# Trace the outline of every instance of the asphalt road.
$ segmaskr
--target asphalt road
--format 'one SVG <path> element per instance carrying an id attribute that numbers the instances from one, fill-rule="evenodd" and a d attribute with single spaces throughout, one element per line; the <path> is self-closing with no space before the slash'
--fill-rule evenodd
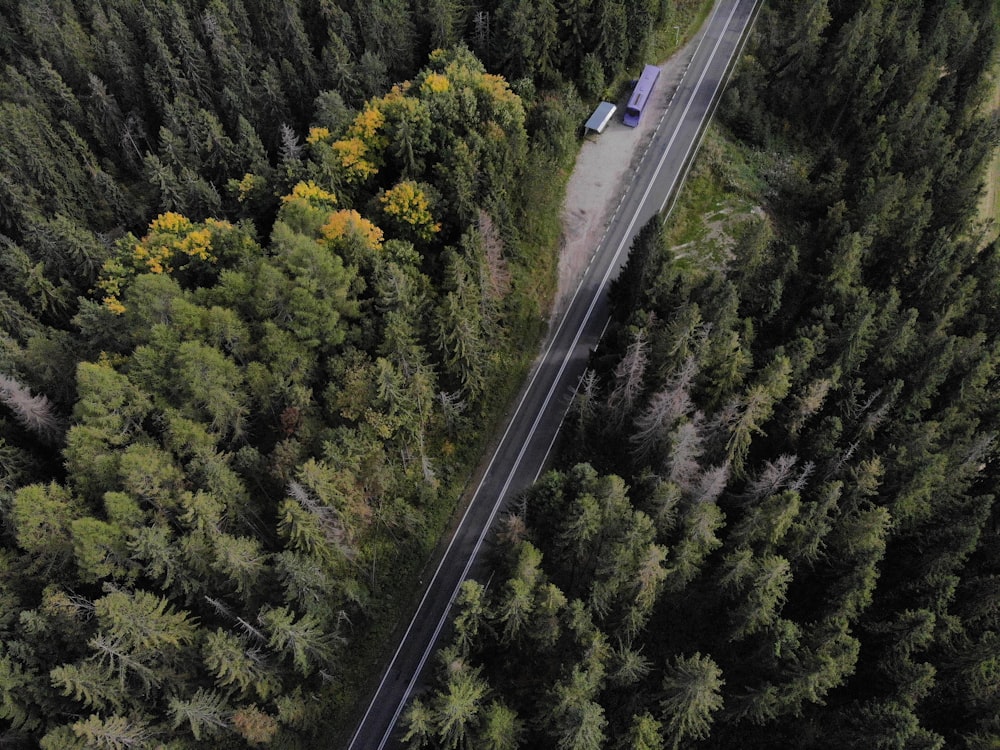
<path id="1" fill-rule="evenodd" d="M 687 71 L 661 121 L 598 250 L 567 307 L 546 340 L 546 345 L 456 530 L 350 742 L 346 750 L 381 750 L 400 746 L 397 723 L 434 650 L 436 640 L 448 622 L 450 606 L 462 582 L 476 572 L 477 556 L 507 499 L 529 486 L 543 470 L 568 405 L 586 366 L 591 349 L 596 346 L 608 321 L 607 288 L 625 260 L 633 238 L 653 215 L 670 211 L 668 204 L 685 177 L 728 75 L 729 66 L 741 45 L 759 0 L 718 0 Z"/>

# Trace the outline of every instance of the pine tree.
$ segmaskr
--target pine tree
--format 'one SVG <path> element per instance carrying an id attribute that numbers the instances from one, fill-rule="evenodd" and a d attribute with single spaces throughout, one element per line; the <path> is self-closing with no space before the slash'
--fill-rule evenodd
<path id="1" fill-rule="evenodd" d="M 15 732 L 32 732 L 42 726 L 43 718 L 30 695 L 31 686 L 37 678 L 30 669 L 26 670 L 20 662 L 5 652 L 0 657 L 0 717 L 6 721 Z"/>
<path id="2" fill-rule="evenodd" d="M 461 653 L 468 654 L 474 645 L 478 643 L 479 631 L 488 616 L 487 605 L 485 599 L 485 590 L 482 585 L 471 579 L 463 582 L 455 604 L 458 613 L 455 617 L 453 626 L 455 631 L 454 642 Z"/>
<path id="3" fill-rule="evenodd" d="M 55 668 L 50 673 L 52 684 L 66 695 L 89 709 L 100 710 L 112 709 L 121 712 L 125 702 L 125 697 L 121 684 L 101 665 L 92 661 L 85 661 L 78 664 L 65 664 Z"/>
<path id="4" fill-rule="evenodd" d="M 487 686 L 475 670 L 461 667 L 449 670 L 449 677 L 445 690 L 436 694 L 434 705 L 436 732 L 441 747 L 456 750 L 460 748 L 471 748 L 475 746 L 474 739 L 477 729 L 483 721 L 481 705 L 487 693 Z"/>
<path id="5" fill-rule="evenodd" d="M 266 570 L 270 567 L 268 556 L 264 553 L 258 540 L 246 537 L 233 537 L 226 534 L 219 534 L 213 537 L 214 556 L 213 567 L 225 577 L 245 600 L 250 598 L 261 584 Z"/>
<path id="6" fill-rule="evenodd" d="M 555 686 L 553 698 L 554 704 L 549 718 L 553 725 L 547 730 L 554 738 L 557 746 L 561 750 L 595 750 L 603 746 L 606 736 L 605 732 L 607 721 L 603 707 L 594 699 L 599 688 L 602 676 L 601 669 L 592 670 L 582 669 L 579 665 L 575 665 L 570 676 Z"/>
<path id="7" fill-rule="evenodd" d="M 29 573 L 49 575 L 72 560 L 72 523 L 82 512 L 77 502 L 68 490 L 53 482 L 47 486 L 35 484 L 20 488 L 14 495 L 9 516 L 16 543 L 29 557 L 25 560 Z"/>
<path id="8" fill-rule="evenodd" d="M 128 750 L 148 744 L 151 734 L 148 728 L 141 719 L 125 715 L 114 714 L 104 718 L 92 713 L 86 720 L 78 721 L 72 725 L 73 734 L 85 741 L 85 747 L 94 747 L 103 750 Z"/>
<path id="9" fill-rule="evenodd" d="M 335 651 L 335 636 L 326 630 L 315 616 L 306 613 L 296 619 L 296 614 L 286 607 L 262 610 L 259 620 L 269 634 L 268 647 L 277 654 L 290 657 L 297 671 L 303 676 L 308 676 L 317 670 L 324 668 L 332 661 Z"/>
<path id="10" fill-rule="evenodd" d="M 721 690 L 725 682 L 722 678 L 722 672 L 710 656 L 703 656 L 697 652 L 690 657 L 676 656 L 663 677 L 661 707 L 664 719 L 666 736 L 676 750 L 687 738 L 702 739 L 708 736 L 714 715 L 723 705 Z"/>
<path id="11" fill-rule="evenodd" d="M 185 699 L 174 697 L 170 699 L 168 711 L 173 716 L 173 729 L 186 725 L 196 740 L 201 740 L 203 733 L 206 737 L 217 735 L 221 729 L 228 728 L 228 717 L 229 711 L 225 703 L 224 697 L 209 691 L 199 689 L 191 698 Z"/>
<path id="12" fill-rule="evenodd" d="M 517 750 L 521 745 L 521 740 L 524 733 L 524 723 L 514 711 L 501 702 L 494 701 L 486 708 L 480 733 L 479 746 L 487 750 Z"/>
<path id="13" fill-rule="evenodd" d="M 619 746 L 623 750 L 660 750 L 664 748 L 661 724 L 649 714 L 634 716 L 632 725 L 626 738 L 624 738 Z"/>

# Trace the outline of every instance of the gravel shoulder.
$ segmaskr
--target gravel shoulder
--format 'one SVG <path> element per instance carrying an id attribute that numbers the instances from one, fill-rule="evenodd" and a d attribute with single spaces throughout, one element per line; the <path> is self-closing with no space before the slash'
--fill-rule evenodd
<path id="1" fill-rule="evenodd" d="M 564 311 L 591 259 L 601 245 L 606 230 L 627 189 L 664 113 L 670 105 L 701 37 L 700 32 L 673 56 L 660 64 L 661 72 L 652 97 L 637 128 L 625 126 L 622 119 L 626 99 L 616 102 L 618 110 L 604 133 L 586 135 L 568 183 L 563 207 L 558 289 L 552 312 L 553 318 Z"/>

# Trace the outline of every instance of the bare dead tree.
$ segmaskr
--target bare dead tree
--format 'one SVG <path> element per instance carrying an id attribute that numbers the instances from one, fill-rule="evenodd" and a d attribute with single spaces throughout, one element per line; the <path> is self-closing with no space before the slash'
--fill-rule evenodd
<path id="1" fill-rule="evenodd" d="M 828 478 L 837 475 L 846 464 L 852 459 L 860 444 L 859 441 L 854 441 L 834 459 L 829 462 L 825 478 Z"/>
<path id="2" fill-rule="evenodd" d="M 475 47 L 481 58 L 485 59 L 488 68 L 490 63 L 490 57 L 489 52 L 491 40 L 490 21 L 490 15 L 489 11 L 477 11 L 474 17 L 474 39 Z"/>
<path id="3" fill-rule="evenodd" d="M 262 631 L 241 617 L 236 617 L 236 622 L 245 635 L 250 637 L 259 643 L 266 644 L 268 639 Z"/>
<path id="4" fill-rule="evenodd" d="M 509 513 L 501 518 L 497 535 L 498 542 L 512 549 L 516 548 L 520 543 L 527 538 L 528 530 L 523 513 Z"/>
<path id="5" fill-rule="evenodd" d="M 499 231 L 489 214 L 485 210 L 480 210 L 477 225 L 486 262 L 484 268 L 487 277 L 481 280 L 482 287 L 486 300 L 493 303 L 505 297 L 510 290 L 512 279 L 508 264 L 504 256 L 504 243 Z"/>
<path id="6" fill-rule="evenodd" d="M 805 388 L 804 392 L 797 397 L 795 405 L 795 412 L 789 424 L 789 431 L 793 434 L 798 434 L 808 418 L 815 414 L 821 409 L 832 386 L 832 379 L 824 378 L 813 381 Z"/>
<path id="7" fill-rule="evenodd" d="M 801 492 L 804 488 L 815 469 L 815 463 L 812 461 L 808 461 L 802 468 L 798 475 L 795 478 L 789 485 L 789 490 L 796 492 Z"/>
<path id="8" fill-rule="evenodd" d="M 750 501 L 757 501 L 779 492 L 787 483 L 798 460 L 797 456 L 783 454 L 774 461 L 766 461 L 764 467 L 756 477 L 749 482 L 745 496 Z"/>
<path id="9" fill-rule="evenodd" d="M 291 126 L 284 123 L 280 126 L 281 138 L 280 155 L 283 162 L 294 161 L 299 161 L 302 157 L 303 148 L 299 138 Z"/>
<path id="10" fill-rule="evenodd" d="M 612 421 L 620 425 L 632 411 L 641 392 L 645 370 L 648 360 L 648 342 L 645 329 L 639 329 L 615 371 L 615 387 L 609 395 L 607 402 Z"/>
<path id="11" fill-rule="evenodd" d="M 576 426 L 578 436 L 582 438 L 588 434 L 598 412 L 598 402 L 599 380 L 595 371 L 588 368 L 582 376 L 574 398 L 570 406 L 569 413 Z"/>
<path id="12" fill-rule="evenodd" d="M 439 391 L 437 400 L 441 408 L 441 412 L 449 429 L 454 429 L 458 426 L 460 417 L 467 407 L 467 403 L 462 399 L 460 391 L 449 392 L 443 391 Z"/>
<path id="13" fill-rule="evenodd" d="M 865 405 L 866 412 L 859 426 L 859 433 L 872 439 L 880 425 L 885 421 L 896 401 L 895 396 L 891 394 L 874 410 L 868 411 L 874 403 L 875 398 L 881 394 L 880 388 Z"/>
<path id="14" fill-rule="evenodd" d="M 681 424 L 674 432 L 672 440 L 673 444 L 667 463 L 669 470 L 668 475 L 670 480 L 683 490 L 689 490 L 701 472 L 701 467 L 699 461 L 703 452 L 703 440 L 701 434 L 701 425 L 704 419 L 702 412 L 697 412 L 692 419 Z"/>
<path id="15" fill-rule="evenodd" d="M 714 503 L 721 495 L 728 483 L 730 468 L 728 463 L 710 468 L 703 473 L 692 497 L 693 501 L 697 504 L 706 503 Z"/>
<path id="16" fill-rule="evenodd" d="M 629 437 L 634 447 L 634 453 L 641 458 L 649 457 L 674 427 L 679 420 L 692 412 L 694 405 L 688 392 L 698 369 L 694 357 L 689 357 L 681 367 L 651 399 L 647 407 L 635 420 L 636 431 Z"/>
<path id="17" fill-rule="evenodd" d="M 209 604 L 216 614 L 228 620 L 236 619 L 235 618 L 231 608 L 226 603 L 219 599 L 204 595 L 204 600 Z"/>
<path id="18" fill-rule="evenodd" d="M 43 395 L 32 396 L 29 390 L 11 377 L 0 375 L 0 401 L 10 409 L 19 423 L 46 443 L 52 444 L 60 442 L 65 432 L 65 425 L 49 399 Z"/>

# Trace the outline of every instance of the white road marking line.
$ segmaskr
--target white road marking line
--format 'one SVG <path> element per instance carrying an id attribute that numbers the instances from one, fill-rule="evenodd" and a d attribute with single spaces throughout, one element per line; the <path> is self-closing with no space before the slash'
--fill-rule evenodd
<path id="1" fill-rule="evenodd" d="M 489 530 L 529 443 L 535 432 L 542 415 L 546 410 L 555 389 L 576 347 L 613 270 L 617 270 L 617 262 L 622 250 L 629 239 L 640 212 L 664 163 L 666 156 L 677 136 L 676 129 L 667 144 L 646 189 L 618 247 L 581 324 L 578 329 L 568 350 L 561 363 L 559 371 L 540 408 L 503 487 L 492 509 L 487 523 L 484 527 L 467 562 L 462 575 L 436 628 L 429 644 L 422 655 L 417 668 L 409 683 L 378 748 L 382 750 L 390 738 L 400 715 L 427 660 L 434 649 L 434 645 L 450 614 L 450 608 L 462 585 Z M 542 357 L 538 362 L 511 418 L 463 515 L 451 539 L 397 648 L 374 695 L 353 736 L 347 750 L 352 750 L 373 708 L 380 693 L 389 677 L 397 659 L 418 618 L 432 588 L 485 482 L 534 384 L 558 337 L 566 318 L 564 314 Z M 692 97 L 681 116 L 681 122 L 693 104 L 694 96 L 705 78 L 709 65 L 714 58 L 725 35 L 719 37 L 692 94 Z M 582 278 L 565 310 L 570 310 L 584 284 Z M 727 28 L 740 4 L 740 0 L 736 1 L 727 20 Z M 713 11 L 713 20 L 722 4 L 718 3 Z M 707 32 L 699 42 L 695 55 L 703 42 Z M 704 116 L 698 128 L 704 124 Z M 677 183 L 676 178 L 670 189 Z M 666 199 L 660 210 L 666 205 Z M 710 21 L 706 29 L 712 25 Z M 548 450 L 545 456 L 547 460 Z"/>

